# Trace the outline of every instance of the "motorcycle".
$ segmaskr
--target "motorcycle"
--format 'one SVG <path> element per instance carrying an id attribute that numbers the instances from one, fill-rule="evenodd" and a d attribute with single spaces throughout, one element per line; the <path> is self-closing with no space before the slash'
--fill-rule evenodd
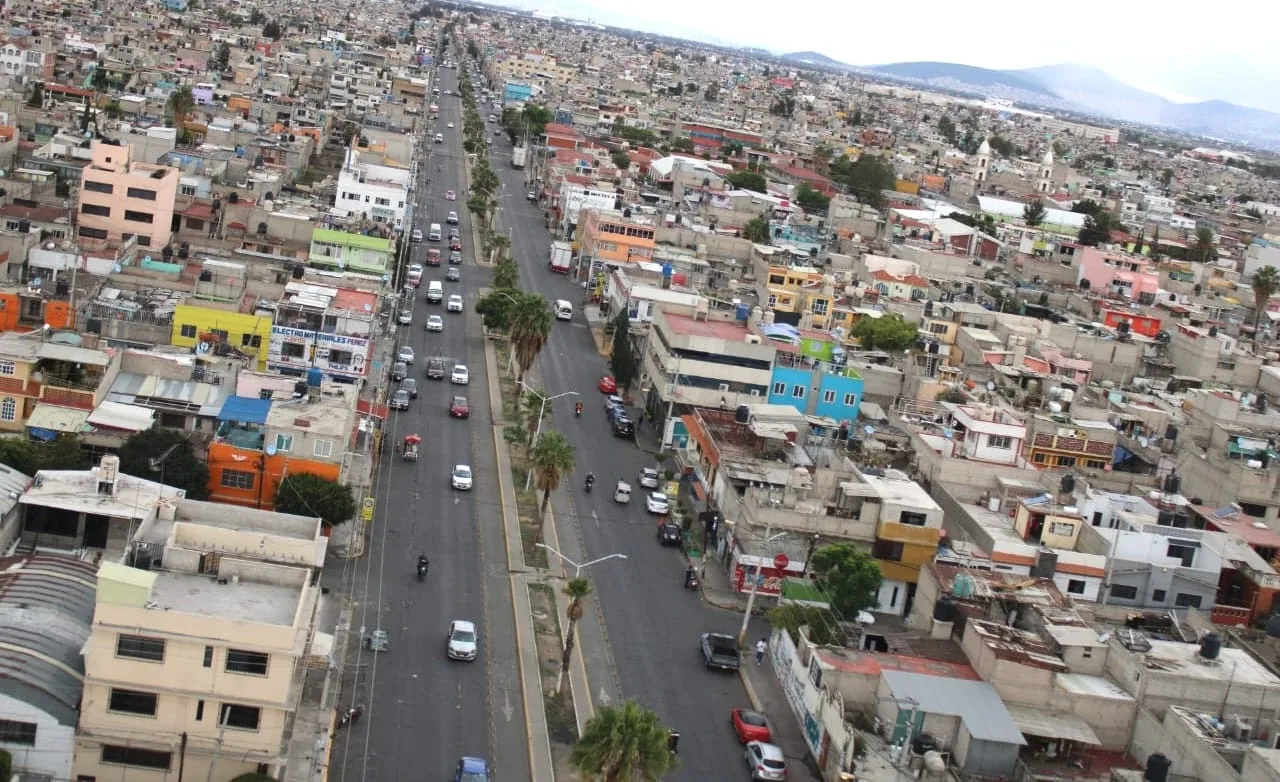
<path id="1" fill-rule="evenodd" d="M 424 580 L 428 572 L 429 566 L 429 562 L 425 560 L 419 560 L 417 564 L 417 577 L 420 583 Z"/>
<path id="2" fill-rule="evenodd" d="M 700 585 L 700 581 L 696 573 L 693 568 L 688 568 L 685 573 L 684 586 L 686 589 L 693 590 L 697 590 Z"/>
<path id="3" fill-rule="evenodd" d="M 583 406 L 580 402 L 575 407 L 575 417 L 581 417 L 583 412 Z"/>
<path id="4" fill-rule="evenodd" d="M 594 477 L 588 476 L 585 481 L 585 489 L 586 493 L 590 493 L 594 485 L 595 481 Z"/>
<path id="5" fill-rule="evenodd" d="M 364 709 L 363 704 L 358 704 L 348 709 L 339 717 L 337 727 L 343 727 L 349 724 L 354 724 L 362 716 Z"/>

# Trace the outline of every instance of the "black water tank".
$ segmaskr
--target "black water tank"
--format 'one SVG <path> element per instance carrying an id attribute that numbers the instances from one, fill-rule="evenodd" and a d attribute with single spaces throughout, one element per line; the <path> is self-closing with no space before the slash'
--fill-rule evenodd
<path id="1" fill-rule="evenodd" d="M 1165 494 L 1176 494 L 1180 491 L 1181 485 L 1181 478 L 1175 473 L 1171 472 L 1166 477 L 1163 484 Z"/>
<path id="2" fill-rule="evenodd" d="M 305 271 L 303 266 L 297 265 L 299 266 L 293 266 L 291 271 L 291 275 L 293 279 L 302 279 L 304 275 Z"/>
<path id="3" fill-rule="evenodd" d="M 1178 436 L 1178 430 L 1177 426 L 1173 424 L 1168 424 L 1163 438 L 1172 441 L 1176 441 Z"/>
<path id="4" fill-rule="evenodd" d="M 1041 549 L 1038 553 L 1035 563 L 1030 570 L 1030 575 L 1035 578 L 1052 578 L 1056 572 L 1056 566 L 1058 559 L 1057 553 L 1050 549 Z"/>
<path id="5" fill-rule="evenodd" d="M 933 301 L 926 301 L 924 305 L 923 311 L 924 315 L 928 316 L 932 316 L 933 312 Z"/>
<path id="6" fill-rule="evenodd" d="M 1275 638 L 1280 638 L 1280 613 L 1274 613 L 1268 617 L 1266 628 L 1266 632 L 1268 636 Z"/>
<path id="7" fill-rule="evenodd" d="M 1147 782 L 1167 782 L 1172 763 L 1168 757 L 1161 753 L 1153 753 L 1148 758 L 1143 777 Z"/>
<path id="8" fill-rule="evenodd" d="M 944 594 L 936 601 L 933 613 L 933 619 L 940 622 L 954 622 L 957 612 L 953 598 L 949 595 Z"/>
<path id="9" fill-rule="evenodd" d="M 1200 639 L 1200 656 L 1206 660 L 1214 660 L 1218 659 L 1221 650 L 1222 642 L 1221 636 L 1216 632 L 1208 632 Z"/>
<path id="10" fill-rule="evenodd" d="M 938 749 L 938 742 L 935 736 L 926 732 L 917 735 L 912 741 L 912 748 L 913 754 L 922 755 L 926 752 Z"/>
<path id="11" fill-rule="evenodd" d="M 750 414 L 750 406 L 744 404 L 737 407 L 735 415 L 735 421 L 738 423 L 744 424 L 749 422 Z"/>
<path id="12" fill-rule="evenodd" d="M 1069 473 L 1065 473 L 1061 478 L 1060 483 L 1060 490 L 1062 494 L 1067 495 L 1073 494 L 1076 486 L 1076 481 L 1073 474 Z"/>

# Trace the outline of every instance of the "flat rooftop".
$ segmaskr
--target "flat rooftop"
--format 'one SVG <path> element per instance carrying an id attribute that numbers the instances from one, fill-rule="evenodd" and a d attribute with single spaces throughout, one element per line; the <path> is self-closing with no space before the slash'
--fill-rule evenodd
<path id="1" fill-rule="evenodd" d="M 745 325 L 734 321 L 698 320 L 688 316 L 664 313 L 667 330 L 674 334 L 689 336 L 699 336 L 717 338 L 737 342 L 743 342 L 745 337 L 749 332 Z"/>
<path id="2" fill-rule="evenodd" d="M 139 478 L 123 473 L 117 475 L 115 493 L 99 493 L 98 467 L 86 470 L 43 470 L 38 473 L 35 481 L 21 497 L 20 502 L 24 505 L 53 508 L 117 518 L 143 520 L 154 513 L 154 509 L 161 501 L 178 497 L 182 490 L 153 481 Z"/>
<path id="3" fill-rule="evenodd" d="M 324 385 L 317 401 L 282 402 L 273 404 L 267 416 L 266 425 L 269 429 L 304 429 L 309 434 L 344 438 L 348 435 L 347 424 L 355 408 L 358 395 L 358 387 L 351 384 L 334 383 Z"/>
<path id="4" fill-rule="evenodd" d="M 245 581 L 220 583 L 215 577 L 153 570 L 156 576 L 151 592 L 149 604 L 155 608 L 218 618 L 292 627 L 302 592 L 301 587 L 258 583 Z"/>
<path id="5" fill-rule="evenodd" d="M 1217 664 L 1207 665 L 1198 660 L 1200 645 L 1153 639 L 1149 639 L 1152 649 L 1143 655 L 1146 668 L 1167 672 L 1175 672 L 1179 675 L 1204 681 L 1220 681 L 1280 688 L 1280 680 L 1245 650 L 1226 646 L 1221 648 Z"/>

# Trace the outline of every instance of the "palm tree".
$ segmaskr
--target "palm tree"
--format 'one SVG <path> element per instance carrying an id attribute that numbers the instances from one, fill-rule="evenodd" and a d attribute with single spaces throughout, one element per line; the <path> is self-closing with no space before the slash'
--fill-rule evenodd
<path id="1" fill-rule="evenodd" d="M 482 228 L 487 211 L 488 198 L 478 194 L 470 197 L 467 201 L 467 209 L 481 222 Z"/>
<path id="2" fill-rule="evenodd" d="M 495 268 L 493 280 L 493 285 L 495 289 L 514 289 L 518 286 L 519 280 L 518 267 L 514 259 L 509 256 L 504 256 L 497 264 Z"/>
<path id="3" fill-rule="evenodd" d="M 523 293 L 517 297 L 511 321 L 510 341 L 517 364 L 519 381 L 523 381 L 525 375 L 532 366 L 538 354 L 548 339 L 554 324 L 549 302 L 541 295 Z"/>
<path id="4" fill-rule="evenodd" d="M 1201 263 L 1208 262 L 1216 256 L 1216 252 L 1215 235 L 1212 229 L 1205 227 L 1201 227 L 1196 230 L 1196 237 L 1191 249 L 1193 256 L 1198 258 Z"/>
<path id="5" fill-rule="evenodd" d="M 196 104 L 190 85 L 181 85 L 170 94 L 166 107 L 168 113 L 173 117 L 174 126 L 179 132 L 179 137 L 185 133 L 187 120 L 195 109 Z"/>
<path id="6" fill-rule="evenodd" d="M 551 492 L 558 488 L 563 477 L 574 470 L 576 465 L 574 453 L 574 447 L 562 433 L 552 430 L 542 432 L 534 444 L 530 454 L 530 466 L 533 473 L 536 488 L 542 492 L 539 514 L 533 538 L 536 543 L 541 540 L 542 528 L 549 505 Z"/>
<path id="7" fill-rule="evenodd" d="M 564 594 L 571 599 L 567 612 L 567 626 L 565 634 L 565 644 L 563 652 L 560 671 L 557 678 L 556 694 L 562 691 L 563 681 L 567 678 L 572 649 L 575 643 L 576 627 L 584 612 L 583 600 L 591 594 L 592 590 L 590 582 L 583 578 L 574 578 L 567 583 L 563 590 Z"/>
<path id="8" fill-rule="evenodd" d="M 628 701 L 619 707 L 600 707 L 586 725 L 582 736 L 574 746 L 570 756 L 570 764 L 589 778 L 605 782 L 656 782 L 675 768 L 677 760 L 668 745 L 669 730 L 660 722 L 656 713 L 632 701 Z"/>
<path id="9" fill-rule="evenodd" d="M 501 184 L 496 174 L 486 164 L 476 166 L 472 173 L 471 189 L 474 195 L 490 196 L 498 190 Z"/>
<path id="10" fill-rule="evenodd" d="M 1254 341 L 1256 345 L 1258 335 L 1261 330 L 1261 321 L 1266 311 L 1268 301 L 1280 288 L 1280 270 L 1273 266 L 1267 265 L 1256 271 L 1251 282 L 1255 307 L 1255 324 Z"/>

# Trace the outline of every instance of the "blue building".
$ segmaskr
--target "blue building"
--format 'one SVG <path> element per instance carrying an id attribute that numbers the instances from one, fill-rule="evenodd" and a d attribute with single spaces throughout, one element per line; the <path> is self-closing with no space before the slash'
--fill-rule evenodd
<path id="1" fill-rule="evenodd" d="M 847 421 L 851 424 L 856 420 L 864 388 L 864 380 L 856 370 L 845 363 L 845 350 L 833 341 L 814 338 L 814 332 L 802 332 L 788 324 L 772 324 L 761 327 L 762 333 L 778 346 L 771 375 L 769 403 L 790 405 L 805 415 L 826 417 L 842 423 Z"/>
<path id="2" fill-rule="evenodd" d="M 528 101 L 532 98 L 533 90 L 532 85 L 513 82 L 504 82 L 503 99 L 504 104 L 515 103 L 523 103 Z"/>

